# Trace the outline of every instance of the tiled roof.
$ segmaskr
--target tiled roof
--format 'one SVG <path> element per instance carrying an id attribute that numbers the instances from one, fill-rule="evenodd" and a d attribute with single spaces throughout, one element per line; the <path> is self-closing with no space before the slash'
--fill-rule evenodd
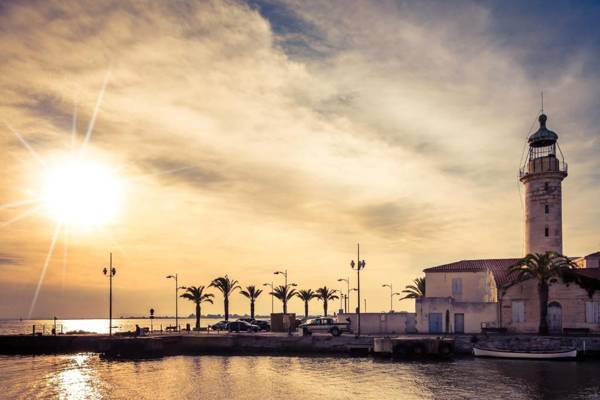
<path id="1" fill-rule="evenodd" d="M 428 268 L 423 271 L 427 273 L 466 272 L 479 272 L 490 271 L 493 275 L 497 286 L 499 287 L 510 281 L 509 276 L 509 268 L 519 262 L 522 258 L 510 258 L 508 259 L 489 259 L 463 260 L 448 264 Z"/>
<path id="2" fill-rule="evenodd" d="M 585 256 L 586 258 L 589 257 L 599 256 L 600 255 L 600 251 L 599 251 L 597 252 L 596 252 L 589 254 Z"/>

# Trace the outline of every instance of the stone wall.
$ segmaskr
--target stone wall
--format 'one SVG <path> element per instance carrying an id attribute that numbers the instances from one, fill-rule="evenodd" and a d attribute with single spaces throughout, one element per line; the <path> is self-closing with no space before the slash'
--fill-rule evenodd
<path id="1" fill-rule="evenodd" d="M 456 331 L 455 322 L 455 314 L 463 314 L 464 318 L 464 333 L 477 333 L 481 332 L 482 325 L 489 327 L 497 327 L 498 303 L 494 302 L 459 302 L 450 297 L 440 298 L 431 298 L 427 297 L 416 300 L 417 322 L 417 331 L 420 333 L 430 333 L 429 324 L 429 315 L 432 313 L 442 314 L 442 332 L 447 333 L 453 333 Z M 446 314 L 448 314 L 448 321 L 446 321 Z"/>
<path id="2" fill-rule="evenodd" d="M 501 307 L 501 325 L 507 328 L 509 332 L 520 333 L 537 333 L 539 325 L 539 300 L 537 282 L 532 279 L 513 286 L 507 289 L 500 301 Z M 573 283 L 565 284 L 559 280 L 550 284 L 549 293 L 549 303 L 554 302 L 560 304 L 562 320 L 562 328 L 586 328 L 593 332 L 600 332 L 600 324 L 586 323 L 586 302 L 600 302 L 600 292 L 596 292 L 591 299 L 585 290 Z M 521 322 L 512 322 L 512 301 L 523 301 L 525 321 Z"/>
<path id="3" fill-rule="evenodd" d="M 391 334 L 416 333 L 416 314 L 405 312 L 393 312 L 391 313 L 361 313 L 361 335 L 382 334 L 386 335 Z M 345 322 L 348 317 L 350 319 L 353 332 L 357 332 L 357 316 L 355 313 L 347 314 L 342 313 L 337 316 L 338 322 Z"/>
<path id="4" fill-rule="evenodd" d="M 446 297 L 454 297 L 457 301 L 466 302 L 493 302 L 497 300 L 497 290 L 493 275 L 490 271 L 483 271 L 479 272 L 426 272 L 426 296 L 439 298 Z M 462 293 L 458 294 L 453 294 L 452 287 L 452 283 L 453 279 L 461 279 Z"/>
<path id="5" fill-rule="evenodd" d="M 533 253 L 544 253 L 548 251 L 552 251 L 562 254 L 562 195 L 561 182 L 567 173 L 559 172 L 548 172 L 528 175 L 522 179 L 525 186 L 525 244 L 526 254 Z M 545 235 L 545 228 L 548 228 L 548 236 Z M 546 213 L 546 206 L 548 206 L 548 213 Z"/>

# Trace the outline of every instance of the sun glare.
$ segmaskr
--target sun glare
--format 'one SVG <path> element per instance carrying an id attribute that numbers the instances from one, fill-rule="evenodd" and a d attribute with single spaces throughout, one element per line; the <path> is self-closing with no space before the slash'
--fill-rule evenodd
<path id="1" fill-rule="evenodd" d="M 115 216 L 119 208 L 121 200 L 122 185 L 114 171 L 102 164 L 86 160 L 76 159 L 68 159 L 50 166 L 44 177 L 42 197 L 44 206 L 49 215 L 58 222 L 69 225 L 86 226 L 102 225 L 111 222 Z"/>

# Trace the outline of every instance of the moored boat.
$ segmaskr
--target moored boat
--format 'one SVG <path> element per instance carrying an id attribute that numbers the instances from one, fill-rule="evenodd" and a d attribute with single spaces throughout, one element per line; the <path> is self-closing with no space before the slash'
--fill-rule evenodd
<path id="1" fill-rule="evenodd" d="M 477 347 L 473 347 L 473 354 L 477 357 L 505 358 L 518 359 L 573 359 L 577 357 L 577 350 L 573 348 L 543 351 L 539 350 L 515 350 L 493 349 L 486 349 Z"/>

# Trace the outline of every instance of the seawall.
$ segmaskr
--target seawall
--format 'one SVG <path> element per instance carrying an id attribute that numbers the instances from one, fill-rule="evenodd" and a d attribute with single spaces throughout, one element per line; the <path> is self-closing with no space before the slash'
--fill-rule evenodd
<path id="1" fill-rule="evenodd" d="M 336 337 L 328 335 L 316 335 L 308 336 L 277 334 L 179 334 L 144 337 L 125 337 L 102 335 L 66 335 L 48 336 L 8 335 L 0 336 L 0 354 L 63 354 L 85 352 L 99 353 L 120 357 L 154 357 L 174 355 L 202 355 L 206 354 L 229 355 L 260 354 L 319 355 L 366 355 L 372 350 L 374 338 L 383 335 L 355 337 L 349 334 Z M 445 337 L 454 338 L 454 350 L 456 355 L 471 355 L 474 343 L 486 346 L 523 346 L 537 348 L 575 347 L 581 353 L 588 357 L 600 358 L 600 336 L 564 337 L 543 337 L 530 335 L 508 336 L 464 335 L 449 335 Z M 428 335 L 402 335 L 413 340 L 426 340 L 436 336 Z"/>

